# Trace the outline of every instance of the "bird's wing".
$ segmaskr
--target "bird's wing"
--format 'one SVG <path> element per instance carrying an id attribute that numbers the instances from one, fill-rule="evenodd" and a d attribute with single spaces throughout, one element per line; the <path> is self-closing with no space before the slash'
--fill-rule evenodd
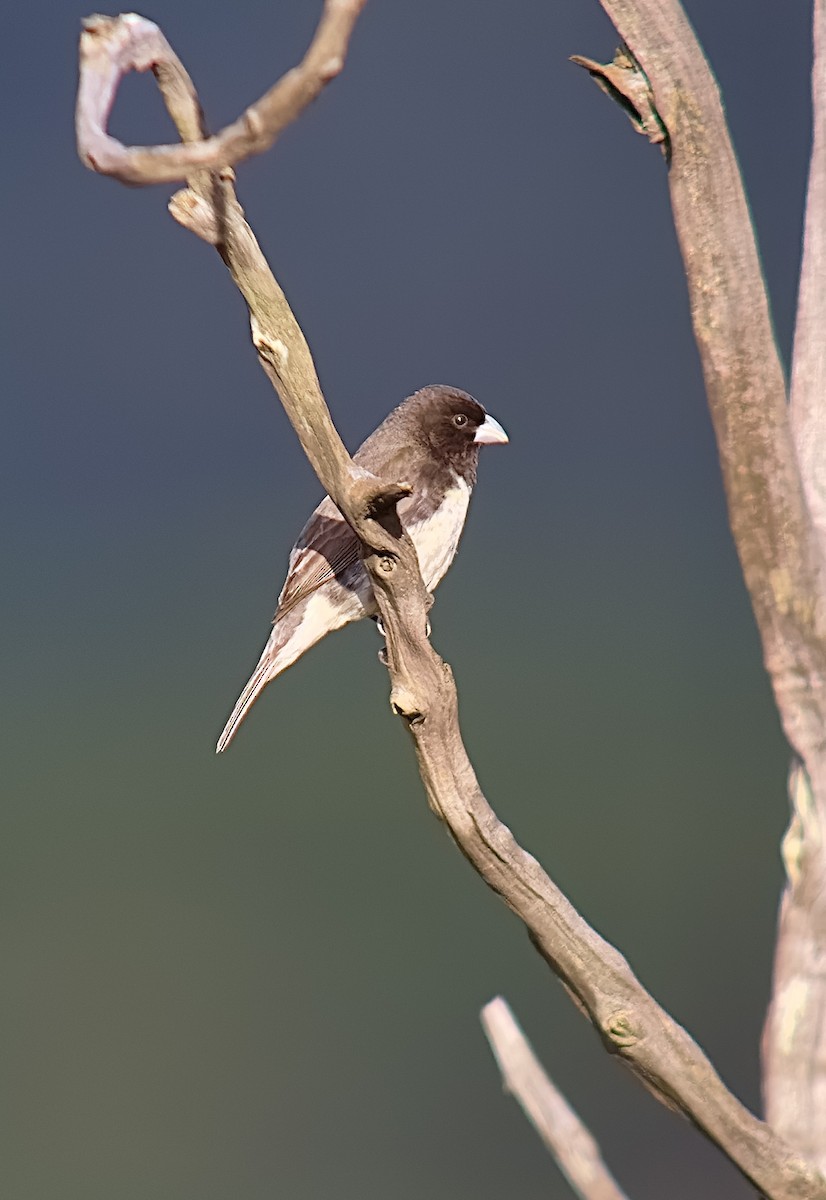
<path id="1" fill-rule="evenodd" d="M 360 558 L 360 543 L 331 499 L 326 497 L 313 513 L 301 533 L 291 554 L 287 578 L 279 598 L 275 619 L 281 618 L 301 601 L 333 578 L 337 578 L 345 587 L 352 586 L 352 569 Z M 405 454 L 377 456 L 363 453 L 365 446 L 354 456 L 356 461 L 387 480 L 401 479 L 406 467 L 408 475 L 412 465 L 415 478 L 421 477 L 421 487 L 398 503 L 399 516 L 405 528 L 414 525 L 432 515 L 444 490 L 443 481 L 430 480 L 427 466 Z"/>
<path id="2" fill-rule="evenodd" d="M 279 599 L 275 617 L 279 619 L 309 595 L 333 578 L 337 578 L 347 587 L 351 570 L 361 557 L 359 541 L 329 497 L 325 497 L 305 526 L 291 554 L 288 575 Z"/>

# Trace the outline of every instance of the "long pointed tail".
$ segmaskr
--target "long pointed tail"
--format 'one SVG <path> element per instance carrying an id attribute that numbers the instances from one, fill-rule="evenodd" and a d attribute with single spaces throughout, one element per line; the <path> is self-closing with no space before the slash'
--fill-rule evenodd
<path id="1" fill-rule="evenodd" d="M 231 742 L 239 727 L 260 694 L 273 677 L 271 656 L 266 649 L 260 660 L 238 699 L 217 743 L 216 753 L 222 753 Z"/>
<path id="2" fill-rule="evenodd" d="M 333 627 L 329 621 L 319 622 L 307 619 L 308 609 L 305 604 L 303 611 L 293 610 L 284 618 L 277 618 L 267 643 L 253 672 L 237 701 L 216 746 L 216 752 L 221 753 L 227 748 L 250 709 L 267 685 L 291 665 L 311 646 Z"/>
<path id="3" fill-rule="evenodd" d="M 331 602 L 324 590 L 319 590 L 283 616 L 277 616 L 271 634 L 257 665 L 241 694 L 217 743 L 216 752 L 220 753 L 225 750 L 237 732 L 238 728 L 265 687 L 329 632 L 363 616 L 369 610 L 358 593 L 353 593 L 344 604 Z"/>

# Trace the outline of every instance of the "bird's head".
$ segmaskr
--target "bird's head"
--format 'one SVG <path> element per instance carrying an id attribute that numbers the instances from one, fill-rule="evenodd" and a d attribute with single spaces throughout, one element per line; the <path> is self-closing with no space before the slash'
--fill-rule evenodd
<path id="1" fill-rule="evenodd" d="M 425 440 L 438 457 L 460 466 L 466 461 L 475 463 L 479 447 L 486 444 L 506 444 L 509 439 L 501 425 L 468 393 L 448 386 L 434 385 L 417 392 L 407 403 L 414 406 Z"/>

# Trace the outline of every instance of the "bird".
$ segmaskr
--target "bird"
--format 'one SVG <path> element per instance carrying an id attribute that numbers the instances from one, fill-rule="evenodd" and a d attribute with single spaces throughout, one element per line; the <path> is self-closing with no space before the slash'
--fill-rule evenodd
<path id="1" fill-rule="evenodd" d="M 398 516 L 415 547 L 424 584 L 431 593 L 444 576 L 455 557 L 476 478 L 480 446 L 509 442 L 503 427 L 469 393 L 447 385 L 430 385 L 415 392 L 401 403 L 362 444 L 353 457 L 356 464 L 386 481 L 405 481 L 413 490 L 397 503 Z M 378 610 L 358 539 L 328 495 L 311 514 L 291 551 L 286 581 L 279 596 L 270 637 L 217 742 L 216 753 L 225 751 L 263 689 L 329 632 L 367 616 L 378 620 Z"/>

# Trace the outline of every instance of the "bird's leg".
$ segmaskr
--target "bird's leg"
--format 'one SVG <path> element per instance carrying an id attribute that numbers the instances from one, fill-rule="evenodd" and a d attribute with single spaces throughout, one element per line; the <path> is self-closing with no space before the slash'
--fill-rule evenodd
<path id="1" fill-rule="evenodd" d="M 386 633 L 381 618 L 379 614 L 374 614 L 371 618 L 374 622 L 380 635 L 386 640 Z M 387 653 L 386 646 L 379 651 L 378 657 L 383 666 L 387 666 Z M 431 608 L 434 602 L 434 597 L 432 593 L 427 592 L 426 608 L 427 612 Z M 431 637 L 432 627 L 428 616 L 426 619 L 426 627 L 425 632 L 427 639 Z"/>
<path id="2" fill-rule="evenodd" d="M 377 613 L 370 618 L 375 622 L 378 631 L 382 637 L 386 639 L 385 631 L 380 617 Z M 379 650 L 378 655 L 379 661 L 383 666 L 388 667 L 388 661 L 387 650 L 386 645 Z"/>
<path id="3" fill-rule="evenodd" d="M 426 611 L 428 613 L 433 604 L 435 599 L 433 593 L 427 591 L 427 598 Z M 426 638 L 430 639 L 432 628 L 429 616 L 426 616 Z"/>

